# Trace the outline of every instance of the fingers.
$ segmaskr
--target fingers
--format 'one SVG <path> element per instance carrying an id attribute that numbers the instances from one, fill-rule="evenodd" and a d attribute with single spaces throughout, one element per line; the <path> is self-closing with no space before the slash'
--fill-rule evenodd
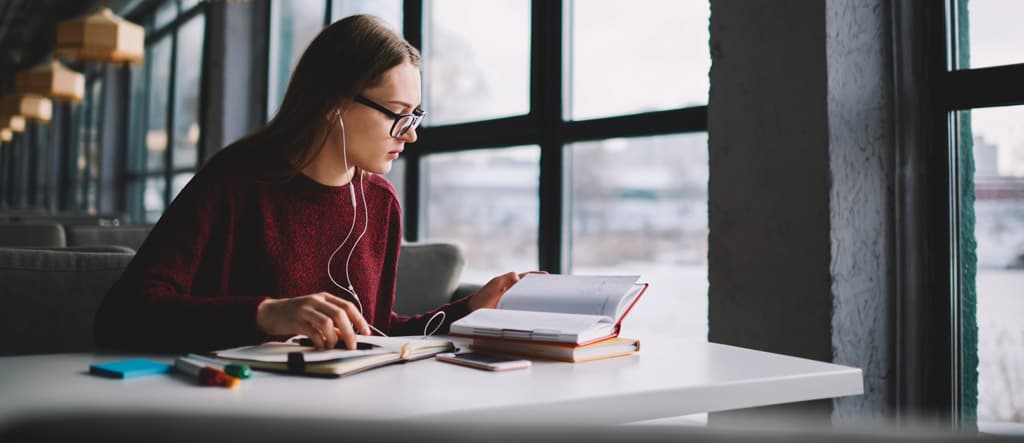
<path id="1" fill-rule="evenodd" d="M 319 310 L 317 306 L 306 306 L 301 312 L 300 317 L 315 331 L 310 337 L 318 349 L 333 349 L 337 342 L 338 338 L 334 332 L 335 326 L 334 320 L 329 316 Z"/>
<path id="2" fill-rule="evenodd" d="M 358 310 L 356 306 L 352 303 L 330 294 L 325 294 L 324 300 L 343 310 L 349 321 L 354 328 L 359 334 L 366 335 L 370 335 L 370 329 L 369 324 Z"/>

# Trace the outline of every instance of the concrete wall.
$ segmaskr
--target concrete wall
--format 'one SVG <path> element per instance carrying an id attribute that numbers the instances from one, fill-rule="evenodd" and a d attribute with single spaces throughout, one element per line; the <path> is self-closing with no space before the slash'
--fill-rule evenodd
<path id="1" fill-rule="evenodd" d="M 847 1 L 802 0 L 746 2 L 712 1 L 711 25 L 712 69 L 708 119 L 710 159 L 709 208 L 709 336 L 711 341 L 856 366 L 865 369 L 865 396 L 781 409 L 809 416 L 862 417 L 881 413 L 887 401 L 890 280 L 888 271 L 890 207 L 889 153 L 892 148 L 890 100 L 891 73 L 887 24 L 889 7 L 885 0 Z"/>

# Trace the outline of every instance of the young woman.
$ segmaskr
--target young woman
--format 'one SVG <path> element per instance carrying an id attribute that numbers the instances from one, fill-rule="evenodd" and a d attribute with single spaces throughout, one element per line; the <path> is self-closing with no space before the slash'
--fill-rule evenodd
<path id="1" fill-rule="evenodd" d="M 401 213 L 394 189 L 382 176 L 408 144 L 417 141 L 416 129 L 422 117 L 419 55 L 416 49 L 372 16 L 352 16 L 329 25 L 314 39 L 297 64 L 278 114 L 266 126 L 229 146 L 209 160 L 169 206 L 96 314 L 94 334 L 98 346 L 138 351 L 184 352 L 226 348 L 304 333 L 320 348 L 333 348 L 339 341 L 354 350 L 356 334 L 384 333 L 390 335 L 422 334 L 429 321 L 445 332 L 452 321 L 480 307 L 494 307 L 504 292 L 522 276 L 511 272 L 494 278 L 475 294 L 418 316 L 400 316 L 392 311 L 401 234 Z"/>

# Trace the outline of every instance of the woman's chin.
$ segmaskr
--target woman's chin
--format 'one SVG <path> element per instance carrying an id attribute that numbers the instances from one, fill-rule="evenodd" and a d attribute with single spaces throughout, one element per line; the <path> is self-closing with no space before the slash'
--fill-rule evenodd
<path id="1" fill-rule="evenodd" d="M 382 175 L 388 173 L 392 168 L 392 160 L 387 160 L 376 164 L 369 165 L 364 169 L 367 171 L 375 174 Z"/>

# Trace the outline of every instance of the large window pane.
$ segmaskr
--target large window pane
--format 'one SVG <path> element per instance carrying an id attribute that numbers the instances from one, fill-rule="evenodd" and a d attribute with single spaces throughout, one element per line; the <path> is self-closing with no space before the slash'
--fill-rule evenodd
<path id="1" fill-rule="evenodd" d="M 168 146 L 167 116 L 168 106 L 168 95 L 170 79 L 171 38 L 164 38 L 147 49 L 146 59 L 150 61 L 149 70 L 150 76 L 147 105 L 147 121 L 145 138 L 147 170 L 151 172 L 163 172 L 166 164 L 165 153 Z"/>
<path id="2" fill-rule="evenodd" d="M 425 2 L 424 27 L 424 56 L 426 60 L 425 80 L 426 94 L 425 107 L 428 113 L 423 124 L 440 125 L 520 115 L 529 113 L 530 23 L 530 3 L 525 0 L 429 0 Z"/>
<path id="3" fill-rule="evenodd" d="M 624 322 L 623 333 L 637 335 L 634 331 L 648 331 L 703 341 L 707 336 L 707 203 L 708 157 L 706 133 L 580 142 L 571 146 L 572 176 L 571 180 L 572 274 L 639 274 L 651 287 Z"/>
<path id="4" fill-rule="evenodd" d="M 177 7 L 176 0 L 166 0 L 160 4 L 156 10 L 153 17 L 153 25 L 155 29 L 159 29 L 173 22 L 177 15 Z"/>
<path id="5" fill-rule="evenodd" d="M 154 223 L 159 220 L 162 213 L 165 208 L 164 193 L 166 186 L 166 180 L 162 177 L 146 178 L 143 202 L 144 200 L 144 219 L 146 223 Z"/>
<path id="6" fill-rule="evenodd" d="M 641 0 L 625 2 L 618 0 L 594 0 L 576 1 L 568 0 L 566 18 L 570 39 L 566 56 L 569 99 L 565 111 L 567 118 L 577 120 L 708 104 L 710 58 L 709 49 L 709 26 L 710 8 L 708 0 Z"/>
<path id="7" fill-rule="evenodd" d="M 172 188 L 171 199 L 173 200 L 189 182 L 193 177 L 195 173 L 181 173 L 173 175 L 172 184 Z"/>
<path id="8" fill-rule="evenodd" d="M 426 240 L 449 241 L 459 244 L 468 258 L 462 280 L 482 283 L 499 274 L 511 271 L 526 271 L 537 269 L 539 148 L 534 146 L 445 154 L 436 154 L 425 157 L 422 173 L 425 185 L 423 207 L 426 212 L 421 230 Z"/>
<path id="9" fill-rule="evenodd" d="M 130 95 L 128 121 L 130 126 L 129 139 L 129 144 L 127 152 L 126 169 L 131 174 L 141 174 L 145 172 L 147 163 L 146 132 L 147 122 L 144 117 L 147 110 L 147 89 L 145 74 L 147 70 L 146 65 L 152 63 L 148 53 L 143 65 L 130 65 L 126 68 L 129 72 L 131 91 Z"/>
<path id="10" fill-rule="evenodd" d="M 85 148 L 83 154 L 85 158 L 81 159 L 85 169 L 81 172 L 84 178 L 85 206 L 86 211 L 91 214 L 97 213 L 97 194 L 99 182 L 100 136 L 100 130 L 102 119 L 102 92 L 103 86 L 102 75 L 89 85 L 89 121 L 86 128 Z"/>
<path id="11" fill-rule="evenodd" d="M 177 54 L 177 65 L 175 81 L 174 120 L 174 138 L 173 167 L 178 168 L 195 168 L 198 157 L 198 145 L 200 133 L 199 105 L 201 78 L 201 63 L 196 63 L 196 60 L 201 60 L 203 55 L 203 45 L 205 26 L 205 16 L 200 14 L 178 29 Z"/>
<path id="12" fill-rule="evenodd" d="M 1021 290 L 1024 285 L 1024 124 L 1024 106 L 970 110 L 975 167 L 975 238 L 977 242 L 977 309 L 979 366 L 978 371 L 978 422 L 1024 422 L 1024 351 L 1024 294 Z"/>
<path id="13" fill-rule="evenodd" d="M 288 0 L 288 1 L 271 1 L 271 19 L 268 79 L 268 119 L 276 114 L 285 93 L 290 76 L 302 53 L 323 26 L 326 2 L 322 0 Z"/>
<path id="14" fill-rule="evenodd" d="M 1024 62 L 1024 28 L 1019 24 L 1024 17 L 1024 4 L 1018 0 L 961 0 L 967 2 L 967 23 L 961 22 L 961 32 L 968 32 L 969 64 L 965 67 L 973 68 L 1020 63 Z"/>
<path id="15" fill-rule="evenodd" d="M 382 19 L 394 30 L 399 34 L 403 34 L 403 21 L 402 0 L 332 0 L 332 15 L 331 22 L 336 21 L 348 16 L 359 14 L 370 14 Z"/>
<path id="16" fill-rule="evenodd" d="M 392 169 L 387 173 L 383 175 L 387 180 L 391 182 L 396 191 L 398 198 L 400 204 L 404 204 L 405 200 L 404 192 L 405 190 L 405 167 L 406 163 L 404 158 L 400 158 L 392 162 Z"/>

